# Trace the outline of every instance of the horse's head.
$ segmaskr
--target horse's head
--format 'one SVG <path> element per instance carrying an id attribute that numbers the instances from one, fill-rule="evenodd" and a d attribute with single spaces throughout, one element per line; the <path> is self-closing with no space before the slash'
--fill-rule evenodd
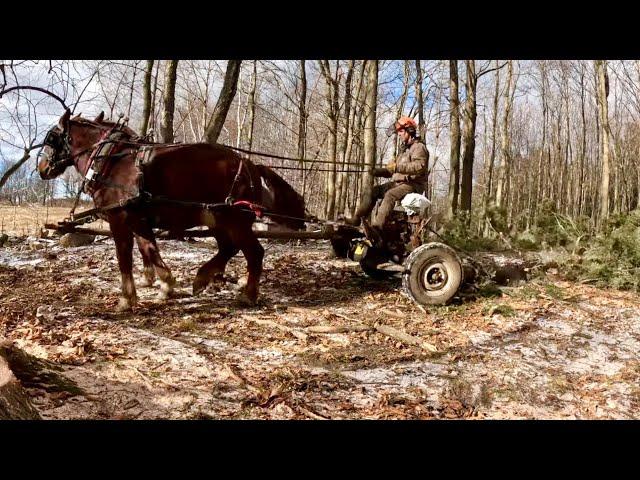
<path id="1" fill-rule="evenodd" d="M 62 174 L 68 166 L 73 165 L 73 159 L 71 153 L 70 122 L 70 111 L 66 110 L 56 126 L 49 130 L 45 137 L 38 164 L 38 171 L 42 179 L 52 179 Z"/>
<path id="2" fill-rule="evenodd" d="M 94 120 L 85 119 L 78 115 L 72 118 L 68 109 L 60 119 L 57 125 L 50 130 L 45 137 L 38 164 L 38 170 L 42 179 L 52 179 L 62 174 L 66 168 L 76 163 L 76 159 L 89 152 L 94 145 L 99 141 L 102 135 L 116 127 L 128 137 L 135 137 L 135 132 L 127 127 L 117 125 L 116 123 L 104 120 L 104 112 L 100 113 Z"/>
<path id="3" fill-rule="evenodd" d="M 268 167 L 264 165 L 257 165 L 260 175 L 267 185 L 263 184 L 263 202 L 268 209 L 275 213 L 273 220 L 277 223 L 295 230 L 304 230 L 305 226 L 304 218 L 306 217 L 304 198 L 294 190 L 292 186 Z"/>

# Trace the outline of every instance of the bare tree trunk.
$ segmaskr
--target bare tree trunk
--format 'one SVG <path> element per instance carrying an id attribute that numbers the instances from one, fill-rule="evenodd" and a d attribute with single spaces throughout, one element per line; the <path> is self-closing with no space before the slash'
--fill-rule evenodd
<path id="1" fill-rule="evenodd" d="M 298 129 L 298 158 L 304 159 L 306 154 L 306 129 L 307 115 L 306 111 L 307 91 L 307 84 L 305 60 L 299 60 L 300 84 L 300 93 L 298 107 L 299 120 Z M 306 179 L 304 162 L 301 159 L 300 163 L 300 167 L 302 171 L 302 180 L 303 184 L 302 189 L 303 198 L 306 194 Z"/>
<path id="2" fill-rule="evenodd" d="M 510 176 L 510 169 L 511 157 L 509 144 L 510 140 L 509 133 L 509 124 L 512 105 L 512 93 L 515 89 L 515 85 L 513 85 L 513 61 L 509 60 L 508 67 L 507 78 L 504 93 L 504 112 L 502 124 L 501 141 L 501 153 L 502 159 L 499 177 L 496 189 L 496 204 L 500 207 L 504 207 L 505 200 L 508 196 Z"/>
<path id="3" fill-rule="evenodd" d="M 602 174 L 600 190 L 600 203 L 599 207 L 600 213 L 598 225 L 601 230 L 605 222 L 609 215 L 610 165 L 609 131 L 610 131 L 608 115 L 608 85 L 607 60 L 596 60 L 595 65 L 597 77 L 597 91 L 598 109 L 600 121 L 600 134 L 602 149 Z"/>
<path id="4" fill-rule="evenodd" d="M 152 91 L 151 112 L 151 123 L 152 127 L 151 128 L 155 130 L 157 126 L 157 120 L 156 97 L 158 88 L 157 86 L 158 82 L 159 74 L 160 61 L 155 63 L 155 68 L 154 83 Z"/>
<path id="5" fill-rule="evenodd" d="M 358 84 L 355 95 L 355 103 L 351 109 L 351 118 L 349 119 L 350 125 L 345 155 L 346 161 L 351 162 L 359 159 L 358 149 L 357 145 L 359 141 L 361 129 L 361 120 L 363 112 L 365 99 L 363 97 L 366 93 L 366 88 L 363 88 L 366 78 L 366 61 L 362 61 L 359 72 L 359 77 Z M 348 214 L 353 217 L 359 195 L 358 188 L 360 175 L 347 177 L 352 180 L 353 186 L 351 201 L 346 207 L 349 211 Z M 353 155 L 354 149 L 354 142 L 355 144 L 356 155 Z"/>
<path id="6" fill-rule="evenodd" d="M 253 143 L 253 137 L 255 118 L 256 106 L 255 99 L 257 83 L 257 62 L 255 59 L 253 62 L 253 72 L 251 88 L 248 101 L 249 117 L 248 144 L 248 149 L 251 150 Z"/>
<path id="7" fill-rule="evenodd" d="M 400 99 L 400 103 L 397 112 L 396 116 L 396 120 L 403 116 L 407 98 L 410 85 L 409 79 L 410 75 L 410 61 L 405 60 L 404 64 L 404 68 L 403 89 Z M 394 158 L 398 157 L 400 140 L 398 137 L 395 137 L 394 146 L 394 152 L 393 154 Z"/>
<path id="8" fill-rule="evenodd" d="M 541 80 L 541 97 L 543 110 L 542 127 L 542 142 L 539 153 L 537 177 L 535 196 L 535 207 L 532 213 L 533 219 L 533 224 L 536 224 L 536 219 L 540 203 L 544 196 L 544 188 L 545 170 L 543 166 L 544 155 L 546 147 L 547 133 L 547 117 L 548 107 L 546 93 L 546 66 L 543 61 L 538 65 L 540 66 Z"/>
<path id="9" fill-rule="evenodd" d="M 242 60 L 229 60 L 227 66 L 223 85 L 215 107 L 206 130 L 205 135 L 208 143 L 216 144 L 223 127 L 228 113 L 236 93 L 241 64 Z"/>
<path id="10" fill-rule="evenodd" d="M 489 162 L 486 168 L 484 196 L 483 201 L 483 215 L 482 215 L 485 227 L 485 235 L 487 234 L 489 229 L 488 220 L 485 221 L 490 200 L 492 195 L 493 185 L 493 174 L 495 158 L 496 148 L 497 122 L 499 101 L 500 81 L 500 71 L 498 68 L 495 73 L 495 86 L 493 106 L 492 117 L 492 136 L 490 157 Z M 498 64 L 498 60 L 496 60 L 496 67 Z"/>
<path id="11" fill-rule="evenodd" d="M 326 97 L 328 110 L 327 115 L 329 119 L 329 132 L 328 151 L 329 155 L 328 159 L 332 162 L 326 177 L 325 188 L 326 195 L 325 216 L 328 219 L 333 219 L 335 215 L 336 185 L 336 165 L 337 143 L 337 135 L 339 108 L 338 95 L 338 83 L 336 79 L 332 77 L 329 63 L 326 59 L 319 61 L 321 71 L 326 83 L 327 89 Z M 336 76 L 338 67 L 336 65 Z"/>
<path id="12" fill-rule="evenodd" d="M 347 173 L 343 172 L 348 169 L 346 164 L 347 160 L 346 156 L 347 150 L 347 146 L 350 128 L 351 96 L 351 87 L 355 63 L 352 59 L 349 63 L 345 83 L 344 111 L 340 144 L 338 148 L 340 165 L 343 171 L 338 174 L 337 196 L 336 203 L 337 204 L 336 211 L 341 214 L 344 213 L 344 209 L 346 198 L 346 193 L 348 180 Z"/>
<path id="13" fill-rule="evenodd" d="M 378 60 L 369 60 L 367 63 L 367 78 L 364 111 L 365 120 L 364 133 L 364 169 L 358 205 L 358 208 L 371 197 L 372 193 L 374 179 L 373 175 L 376 159 L 376 113 L 377 99 L 378 77 Z"/>
<path id="14" fill-rule="evenodd" d="M 452 218 L 456 215 L 458 206 L 458 201 L 460 178 L 460 144 L 461 140 L 460 125 L 459 97 L 458 92 L 459 88 L 458 71 L 458 65 L 457 60 L 449 60 L 450 74 L 450 100 L 449 104 L 450 108 L 450 169 L 447 208 L 447 217 Z"/>
<path id="15" fill-rule="evenodd" d="M 147 60 L 147 66 L 145 72 L 143 91 L 144 101 L 143 111 L 142 116 L 141 135 L 145 136 L 147 133 L 151 111 L 152 99 L 152 91 L 151 82 L 153 70 L 154 60 Z"/>
<path id="16" fill-rule="evenodd" d="M 465 102 L 464 113 L 463 139 L 464 145 L 462 161 L 462 172 L 460 197 L 461 209 L 470 213 L 472 202 L 472 178 L 475 149 L 476 109 L 476 86 L 477 80 L 474 60 L 466 60 Z"/>
<path id="17" fill-rule="evenodd" d="M 418 131 L 422 139 L 425 140 L 426 131 L 425 130 L 426 126 L 424 116 L 424 105 L 422 84 L 423 82 L 423 74 L 420 60 L 415 60 L 416 74 L 415 86 L 417 103 L 418 123 Z"/>
<path id="18" fill-rule="evenodd" d="M 128 119 L 130 117 L 134 91 L 135 85 L 135 81 L 137 74 L 137 68 L 139 61 L 135 61 L 134 64 L 133 69 L 133 73 L 130 90 L 127 112 L 126 116 L 127 116 Z"/>
<path id="19" fill-rule="evenodd" d="M 174 139 L 173 125 L 175 105 L 175 89 L 177 72 L 178 60 L 171 60 L 166 64 L 165 71 L 165 89 L 163 99 L 163 108 L 161 124 L 161 137 L 163 142 L 168 143 L 172 143 Z"/>

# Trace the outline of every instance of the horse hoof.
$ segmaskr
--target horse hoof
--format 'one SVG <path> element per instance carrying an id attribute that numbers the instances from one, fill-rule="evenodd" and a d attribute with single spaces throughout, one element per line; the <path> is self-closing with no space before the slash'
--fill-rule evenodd
<path id="1" fill-rule="evenodd" d="M 160 284 L 160 292 L 158 295 L 158 299 L 163 300 L 165 300 L 169 298 L 173 295 L 174 291 L 173 286 L 175 283 L 175 281 L 171 281 L 167 282 L 161 281 Z"/>
<path id="2" fill-rule="evenodd" d="M 242 291 L 241 291 L 238 295 L 236 299 L 238 303 L 242 306 L 250 307 L 254 307 L 256 305 L 257 301 L 257 295 L 256 298 L 251 298 L 246 292 Z"/>
<path id="3" fill-rule="evenodd" d="M 138 284 L 139 287 L 143 287 L 143 288 L 147 287 L 151 287 L 153 285 L 154 281 L 143 277 L 143 278 Z"/>
<path id="4" fill-rule="evenodd" d="M 158 301 L 165 301 L 171 298 L 171 294 L 172 292 L 163 291 L 161 290 L 156 297 Z"/>
<path id="5" fill-rule="evenodd" d="M 193 296 L 196 296 L 202 293 L 207 287 L 208 283 L 207 281 L 202 279 L 196 278 L 193 283 Z"/>
<path id="6" fill-rule="evenodd" d="M 119 313 L 130 311 L 131 311 L 136 302 L 135 299 L 130 299 L 125 297 L 121 297 L 117 306 L 115 310 Z"/>

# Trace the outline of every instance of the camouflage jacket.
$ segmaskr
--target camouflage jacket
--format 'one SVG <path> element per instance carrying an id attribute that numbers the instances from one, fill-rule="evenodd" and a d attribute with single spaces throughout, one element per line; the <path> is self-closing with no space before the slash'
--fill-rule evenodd
<path id="1" fill-rule="evenodd" d="M 400 153 L 396 159 L 396 170 L 392 177 L 392 181 L 421 184 L 425 182 L 427 178 L 427 174 L 429 153 L 425 145 L 422 141 L 417 140 L 407 147 Z"/>

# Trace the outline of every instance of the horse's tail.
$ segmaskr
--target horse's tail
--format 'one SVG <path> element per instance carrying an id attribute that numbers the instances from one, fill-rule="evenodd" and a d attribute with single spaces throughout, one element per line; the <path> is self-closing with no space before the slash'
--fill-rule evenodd
<path id="1" fill-rule="evenodd" d="M 292 228 L 296 230 L 301 230 L 305 228 L 305 203 L 303 197 L 284 179 L 267 166 L 256 164 L 259 174 L 271 192 L 273 197 L 273 204 L 267 206 L 275 215 L 271 217 L 276 223 Z"/>

